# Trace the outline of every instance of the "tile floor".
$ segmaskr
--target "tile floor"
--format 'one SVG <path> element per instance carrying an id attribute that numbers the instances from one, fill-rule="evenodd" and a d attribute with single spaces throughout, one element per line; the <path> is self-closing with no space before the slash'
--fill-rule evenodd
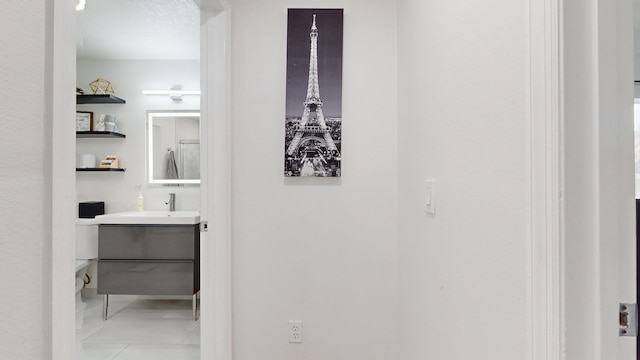
<path id="1" fill-rule="evenodd" d="M 77 313 L 76 330 L 76 360 L 131 360 L 146 359 L 163 360 L 167 359 L 196 360 L 200 359 L 200 330 L 199 321 L 192 321 L 192 300 L 138 300 L 136 296 L 111 296 L 109 303 L 109 317 L 107 321 L 102 321 L 102 296 L 83 300 L 87 305 L 85 309 Z"/>

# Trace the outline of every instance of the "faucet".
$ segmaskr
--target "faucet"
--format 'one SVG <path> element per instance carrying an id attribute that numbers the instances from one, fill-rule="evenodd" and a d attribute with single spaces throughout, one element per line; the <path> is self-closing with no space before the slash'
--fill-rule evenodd
<path id="1" fill-rule="evenodd" d="M 175 210 L 175 193 L 170 193 L 169 196 L 170 196 L 169 201 L 164 204 L 169 204 L 169 210 L 170 212 L 174 212 Z"/>

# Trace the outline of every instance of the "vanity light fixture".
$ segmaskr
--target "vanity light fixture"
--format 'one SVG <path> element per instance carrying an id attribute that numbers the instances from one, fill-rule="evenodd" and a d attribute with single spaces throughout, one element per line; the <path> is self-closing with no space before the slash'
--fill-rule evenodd
<path id="1" fill-rule="evenodd" d="M 200 91 L 177 90 L 143 90 L 142 93 L 146 95 L 162 95 L 169 96 L 172 100 L 177 101 L 181 101 L 184 95 L 193 95 L 198 96 L 200 95 Z"/>
<path id="2" fill-rule="evenodd" d="M 86 0 L 77 0 L 76 9 L 78 11 L 84 10 L 86 4 Z"/>

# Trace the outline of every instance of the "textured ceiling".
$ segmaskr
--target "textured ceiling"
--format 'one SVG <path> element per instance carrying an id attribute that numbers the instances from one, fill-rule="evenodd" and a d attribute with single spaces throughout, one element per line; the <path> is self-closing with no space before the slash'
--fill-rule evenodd
<path id="1" fill-rule="evenodd" d="M 82 59 L 199 59 L 199 34 L 200 10 L 193 0 L 88 0 L 85 9 L 77 12 L 78 33 L 77 40 L 77 58 Z"/>
<path id="2" fill-rule="evenodd" d="M 197 3 L 216 3 L 216 1 L 202 0 L 88 0 L 85 10 L 77 12 L 78 31 L 77 42 L 77 55 L 79 59 L 199 59 L 199 9 Z M 640 58 L 640 0 L 635 0 L 635 16 L 634 47 L 636 56 Z"/>

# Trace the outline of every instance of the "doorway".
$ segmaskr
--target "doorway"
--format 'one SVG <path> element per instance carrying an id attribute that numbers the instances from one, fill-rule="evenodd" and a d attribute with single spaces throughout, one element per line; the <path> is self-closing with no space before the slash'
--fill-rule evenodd
<path id="1" fill-rule="evenodd" d="M 100 119 L 106 116 L 115 119 L 116 132 L 123 138 L 77 138 L 76 147 L 77 154 L 92 154 L 97 160 L 113 155 L 119 160 L 121 173 L 76 172 L 76 202 L 104 201 L 107 214 L 137 210 L 136 193 L 144 201 L 139 210 L 169 211 L 167 202 L 171 193 L 177 211 L 198 211 L 201 196 L 199 185 L 190 183 L 183 177 L 165 181 L 166 170 L 159 175 L 161 180 L 149 176 L 155 158 L 166 166 L 167 148 L 180 155 L 180 141 L 187 139 L 199 142 L 199 120 L 186 123 L 184 119 L 166 118 L 162 128 L 153 133 L 162 135 L 163 152 L 146 150 L 152 138 L 151 121 L 147 113 L 161 110 L 179 112 L 200 112 L 199 95 L 186 95 L 181 98 L 164 95 L 147 95 L 145 91 L 200 90 L 200 8 L 191 0 L 163 1 L 156 2 L 121 0 L 90 0 L 77 14 L 76 85 L 83 94 L 111 92 L 126 103 L 106 104 L 89 103 L 76 106 L 78 110 L 93 114 L 93 131 L 100 131 Z M 76 359 L 81 360 L 106 360 L 135 357 L 158 358 L 173 353 L 187 360 L 199 359 L 199 336 L 200 320 L 192 317 L 192 298 L 184 292 L 171 296 L 158 294 L 177 293 L 175 289 L 168 292 L 163 289 L 171 286 L 171 281 L 155 290 L 133 289 L 108 295 L 108 317 L 103 314 L 103 294 L 106 288 L 107 273 L 115 275 L 114 263 L 92 260 L 82 293 L 83 300 L 76 307 Z M 146 271 L 150 275 L 160 263 L 135 263 L 119 262 L 117 272 L 129 279 L 138 278 Z M 173 267 L 163 278 L 175 280 L 170 274 L 185 273 L 186 264 L 178 263 L 165 265 Z M 98 79 L 100 84 L 109 84 L 106 88 L 95 89 Z M 175 155 L 178 168 L 184 163 Z M 183 281 L 190 292 L 194 287 Z M 188 273 L 197 276 L 198 272 L 191 269 Z M 121 278 L 115 285 L 121 284 L 127 279 Z M 199 258 L 189 266 L 199 265 Z"/>
<path id="2" fill-rule="evenodd" d="M 227 93 L 229 14 L 225 5 L 215 0 L 195 1 L 200 9 L 200 24 L 202 31 L 201 47 L 202 59 L 201 71 L 203 99 L 201 109 L 203 118 L 208 119 L 209 124 L 202 126 L 202 152 L 208 154 L 207 148 L 216 150 L 215 155 L 203 156 L 201 167 L 202 175 L 201 194 L 201 219 L 216 227 L 216 231 L 202 233 L 201 296 L 201 334 L 209 340 L 201 345 L 201 359 L 231 359 L 231 336 L 230 295 L 229 216 L 213 210 L 227 208 L 229 204 L 226 193 L 229 183 L 223 170 L 228 166 L 228 144 L 224 140 L 208 147 L 207 137 L 214 139 L 212 133 L 223 133 L 228 124 Z M 53 319 L 52 358 L 58 360 L 75 358 L 73 295 L 71 284 L 71 269 L 58 265 L 72 262 L 74 243 L 73 236 L 75 205 L 75 175 L 67 159 L 73 159 L 75 151 L 75 142 L 72 123 L 55 122 L 53 132 L 52 156 L 54 172 L 52 181 L 53 221 L 58 225 L 53 229 L 52 237 L 56 245 L 53 250 L 52 295 Z M 75 27 L 68 25 L 75 23 L 75 9 L 67 1 L 53 3 L 51 28 L 52 40 L 52 75 L 53 118 L 70 118 L 75 110 L 75 101 L 68 89 L 75 84 Z M 210 198 L 217 197 L 215 208 L 210 208 Z M 216 88 L 209 87 L 207 83 L 215 79 Z M 217 242 L 209 246 L 214 237 Z"/>

